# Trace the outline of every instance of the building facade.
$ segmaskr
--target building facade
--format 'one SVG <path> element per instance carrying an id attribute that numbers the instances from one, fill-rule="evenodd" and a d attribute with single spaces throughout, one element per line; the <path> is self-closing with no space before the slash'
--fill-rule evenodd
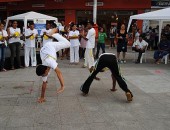
<path id="1" fill-rule="evenodd" d="M 88 19 L 92 19 L 93 17 L 93 0 L 0 0 L 0 18 L 1 20 L 6 19 L 7 16 L 10 16 L 22 13 L 29 11 L 34 11 L 38 12 L 57 17 L 59 21 L 64 20 L 67 25 L 70 21 L 72 21 L 76 23 L 80 23 Z M 108 25 L 113 24 L 117 22 L 122 22 L 127 23 L 129 18 L 129 16 L 145 12 L 146 9 L 150 9 L 151 7 L 151 0 L 117 0 L 119 1 L 111 0 L 98 0 L 97 7 L 97 22 L 99 25 L 102 24 Z"/>

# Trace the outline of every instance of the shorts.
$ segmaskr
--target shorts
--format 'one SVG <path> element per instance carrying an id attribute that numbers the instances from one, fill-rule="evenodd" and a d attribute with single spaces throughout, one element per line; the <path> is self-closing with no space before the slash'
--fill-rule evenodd
<path id="1" fill-rule="evenodd" d="M 122 44 L 119 44 L 118 42 L 117 47 L 117 52 L 127 52 L 127 43 L 126 45 Z"/>

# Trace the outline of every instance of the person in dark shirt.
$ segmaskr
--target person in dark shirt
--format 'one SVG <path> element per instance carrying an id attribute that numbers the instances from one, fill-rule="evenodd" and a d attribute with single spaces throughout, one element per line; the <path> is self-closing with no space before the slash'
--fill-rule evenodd
<path id="1" fill-rule="evenodd" d="M 155 63 L 158 64 L 159 64 L 161 60 L 163 57 L 163 56 L 167 55 L 170 51 L 170 41 L 168 40 L 167 39 L 166 35 L 164 34 L 163 33 L 162 38 L 158 46 L 158 50 L 155 51 L 154 54 Z"/>

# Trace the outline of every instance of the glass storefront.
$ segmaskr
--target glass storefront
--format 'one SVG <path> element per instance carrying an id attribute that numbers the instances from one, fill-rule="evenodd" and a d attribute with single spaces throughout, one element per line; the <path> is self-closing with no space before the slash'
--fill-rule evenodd
<path id="1" fill-rule="evenodd" d="M 103 26 L 103 24 L 107 27 L 105 28 L 109 28 L 112 23 L 117 23 L 118 25 L 122 23 L 128 24 L 129 18 L 132 15 L 137 14 L 137 11 L 122 11 L 106 10 L 98 10 L 97 13 L 97 23 L 99 26 Z M 77 21 L 76 22 L 80 24 L 81 24 L 89 19 L 93 19 L 93 11 L 91 10 L 86 10 L 84 11 L 77 11 L 76 14 L 77 18 L 76 19 Z"/>

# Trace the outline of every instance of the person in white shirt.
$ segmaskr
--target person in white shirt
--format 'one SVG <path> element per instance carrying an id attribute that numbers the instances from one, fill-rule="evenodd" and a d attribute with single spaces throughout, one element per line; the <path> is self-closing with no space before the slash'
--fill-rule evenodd
<path id="1" fill-rule="evenodd" d="M 8 42 L 6 42 L 8 35 L 7 33 L 4 29 L 3 31 L 4 26 L 1 22 L 0 25 L 0 71 L 6 71 L 5 67 L 4 69 L 5 57 L 6 48 L 7 44 L 6 43 Z"/>
<path id="2" fill-rule="evenodd" d="M 51 33 L 51 36 L 57 40 L 59 41 L 57 42 L 48 42 L 41 48 L 40 52 L 40 56 L 42 61 L 42 65 L 37 66 L 36 70 L 36 74 L 39 76 L 42 76 L 43 84 L 42 82 L 42 87 L 41 96 L 38 100 L 39 103 L 45 102 L 45 91 L 47 84 L 47 79 L 51 68 L 52 69 L 55 71 L 55 72 L 60 82 L 61 87 L 58 90 L 57 88 L 57 93 L 62 93 L 60 92 L 64 91 L 64 80 L 61 72 L 59 68 L 58 67 L 58 63 L 56 61 L 57 55 L 56 57 L 56 52 L 60 51 L 62 49 L 69 48 L 70 46 L 70 42 L 65 38 L 58 33 L 56 33 L 57 31 L 57 29 L 53 29 Z"/>
<path id="3" fill-rule="evenodd" d="M 88 65 L 90 71 L 91 67 L 95 64 L 94 63 L 93 48 L 95 47 L 95 37 L 96 33 L 94 28 L 93 27 L 94 23 L 92 21 L 88 21 L 87 28 L 89 29 L 87 35 L 88 36 L 81 35 L 81 37 L 82 37 L 87 41 L 86 45 L 85 58 L 86 61 Z"/>
<path id="4" fill-rule="evenodd" d="M 137 29 L 136 34 L 135 32 L 135 37 L 134 41 L 140 40 L 139 39 L 140 33 L 140 29 Z"/>
<path id="5" fill-rule="evenodd" d="M 30 28 L 26 29 L 25 34 L 26 39 L 25 44 L 25 67 L 29 67 L 29 62 L 30 56 L 31 54 L 31 66 L 34 67 L 37 65 L 36 52 L 35 43 L 36 45 L 36 39 L 38 35 L 38 31 L 35 29 L 34 28 L 34 23 L 30 23 L 30 27 L 29 25 Z"/>
<path id="6" fill-rule="evenodd" d="M 12 70 L 16 69 L 14 67 L 14 58 L 16 53 L 16 57 L 17 63 L 19 68 L 22 68 L 21 64 L 20 55 L 21 46 L 20 39 L 21 32 L 20 28 L 17 28 L 17 21 L 13 21 L 12 23 L 12 27 L 9 27 L 7 31 L 8 33 L 9 42 L 8 40 L 10 50 L 11 52 L 10 60 L 11 62 L 11 68 Z"/>
<path id="7" fill-rule="evenodd" d="M 148 45 L 148 44 L 145 40 L 144 41 L 142 37 L 144 36 L 140 35 L 139 37 L 139 41 L 138 39 L 134 44 L 135 48 L 133 49 L 137 52 L 139 52 L 138 58 L 136 62 L 134 63 L 140 63 L 140 58 L 141 60 L 142 53 L 144 53 Z"/>
<path id="8" fill-rule="evenodd" d="M 80 46 L 79 37 L 79 30 L 78 32 L 77 28 L 75 24 L 72 24 L 71 27 L 71 29 L 69 33 L 69 37 L 71 45 L 70 48 L 70 64 L 74 64 L 72 63 L 78 64 L 79 62 L 79 44 Z"/>
<path id="9" fill-rule="evenodd" d="M 93 71 L 94 66 L 94 62 L 93 49 L 95 46 L 95 39 L 96 33 L 94 28 L 93 27 L 94 23 L 92 21 L 88 21 L 87 24 L 87 28 L 89 29 L 87 35 L 88 36 L 85 36 L 81 34 L 80 36 L 86 40 L 87 41 L 86 46 L 85 55 L 85 59 L 86 63 L 88 66 L 90 73 Z M 97 77 L 95 77 L 96 80 L 101 80 Z"/>
<path id="10" fill-rule="evenodd" d="M 53 37 L 49 36 L 49 34 L 51 31 L 51 24 L 49 23 L 46 24 L 46 29 L 42 29 L 40 35 L 42 37 L 43 41 L 43 46 L 48 42 L 52 42 L 52 38 Z"/>

